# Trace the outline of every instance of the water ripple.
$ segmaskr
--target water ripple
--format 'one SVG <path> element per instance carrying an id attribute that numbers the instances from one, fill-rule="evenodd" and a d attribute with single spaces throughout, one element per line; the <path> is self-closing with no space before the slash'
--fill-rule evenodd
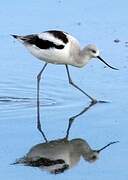
<path id="1" fill-rule="evenodd" d="M 0 99 L 0 103 L 7 103 L 11 102 L 9 103 L 18 102 L 26 102 L 30 101 L 30 98 L 25 98 L 13 97 L 5 96 L 1 96 Z"/>
<path id="2" fill-rule="evenodd" d="M 5 96 L 1 96 L 0 99 L 0 105 L 3 105 L 0 109 L 4 109 L 3 106 L 6 106 L 6 110 L 12 110 L 19 107 L 20 108 L 32 108 L 36 107 L 36 98 L 31 98 L 21 97 Z M 56 104 L 56 101 L 50 98 L 44 98 L 42 99 L 41 97 L 40 101 L 40 105 L 43 106 L 52 106 Z"/>

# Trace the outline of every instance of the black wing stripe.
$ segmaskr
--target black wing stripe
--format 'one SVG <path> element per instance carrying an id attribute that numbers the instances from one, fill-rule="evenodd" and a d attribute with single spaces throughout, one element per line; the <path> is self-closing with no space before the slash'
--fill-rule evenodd
<path id="1" fill-rule="evenodd" d="M 50 49 L 51 48 L 62 49 L 66 46 L 62 45 L 57 45 L 54 43 L 50 41 L 41 39 L 36 35 L 27 35 L 29 36 L 25 36 L 21 38 L 25 43 L 27 43 L 35 45 L 41 49 Z"/>
<path id="2" fill-rule="evenodd" d="M 68 39 L 66 35 L 63 31 L 51 30 L 49 31 L 44 31 L 47 32 L 51 34 L 56 38 L 62 41 L 66 44 L 68 43 Z"/>
<path id="3" fill-rule="evenodd" d="M 43 166 L 52 166 L 58 164 L 63 164 L 66 162 L 64 160 L 60 159 L 55 160 L 51 160 L 46 158 L 39 158 L 39 159 L 34 161 L 32 160 L 28 162 L 27 163 L 28 166 L 38 167 Z"/>

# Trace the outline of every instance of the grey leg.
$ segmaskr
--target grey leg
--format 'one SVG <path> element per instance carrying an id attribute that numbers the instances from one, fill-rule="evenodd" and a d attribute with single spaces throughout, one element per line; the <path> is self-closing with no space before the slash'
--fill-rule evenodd
<path id="1" fill-rule="evenodd" d="M 47 65 L 47 63 L 45 63 L 42 69 L 37 76 L 37 129 L 39 130 L 43 137 L 46 142 L 48 142 L 48 141 L 43 131 L 42 131 L 40 119 L 40 101 L 39 97 L 40 85 L 41 76 L 44 70 Z"/>
<path id="2" fill-rule="evenodd" d="M 80 88 L 72 81 L 71 77 L 69 72 L 68 65 L 64 65 L 66 66 L 66 69 L 68 77 L 69 83 L 73 86 L 80 91 L 90 99 L 91 99 L 92 104 L 95 103 L 93 104 L 97 103 L 97 100 L 93 98 Z"/>

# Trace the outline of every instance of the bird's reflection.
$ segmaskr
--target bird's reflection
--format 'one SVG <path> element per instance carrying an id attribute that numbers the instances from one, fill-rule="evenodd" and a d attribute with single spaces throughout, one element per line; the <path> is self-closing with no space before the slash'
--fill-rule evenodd
<path id="1" fill-rule="evenodd" d="M 113 142 L 112 142 L 108 144 L 102 148 L 97 150 L 93 150 L 89 145 L 86 140 L 85 140 L 78 138 L 76 139 L 69 140 L 65 139 L 55 140 L 45 143 L 38 144 L 32 147 L 27 154 L 23 157 L 19 159 L 14 163 L 12 164 L 23 164 L 27 166 L 36 167 L 37 167 L 43 170 L 46 170 L 51 173 L 56 174 L 62 173 L 67 170 L 71 168 L 76 165 L 79 161 L 82 156 L 84 159 L 85 160 L 91 163 L 91 162 L 95 162 L 99 157 L 99 153 L 104 149 L 112 144 L 117 143 L 117 141 Z"/>
<path id="2" fill-rule="evenodd" d="M 84 108 L 81 112 L 74 116 L 70 118 L 69 117 L 69 122 L 68 129 L 67 129 L 65 137 L 62 139 L 58 139 L 38 144 L 33 146 L 24 157 L 21 158 L 16 160 L 13 164 L 22 164 L 27 166 L 36 167 L 37 167 L 43 170 L 46 170 L 51 173 L 56 174 L 62 173 L 76 165 L 79 161 L 82 156 L 84 160 L 85 160 L 91 163 L 91 162 L 95 162 L 99 157 L 99 153 L 104 149 L 112 144 L 119 142 L 117 141 L 111 142 L 105 146 L 99 149 L 95 150 L 92 149 L 86 140 L 79 138 L 74 139 L 70 140 L 68 138 L 71 127 L 72 124 L 75 119 L 76 118 L 84 113 L 91 108 L 94 104 L 90 104 L 89 106 Z"/>

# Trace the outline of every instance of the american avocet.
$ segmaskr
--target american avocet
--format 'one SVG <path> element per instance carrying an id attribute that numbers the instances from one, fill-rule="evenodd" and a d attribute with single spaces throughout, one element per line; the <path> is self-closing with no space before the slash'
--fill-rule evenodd
<path id="1" fill-rule="evenodd" d="M 116 70 L 118 69 L 111 66 L 102 59 L 99 55 L 99 50 L 96 46 L 91 44 L 86 46 L 82 49 L 81 49 L 78 41 L 72 36 L 65 32 L 56 30 L 49 30 L 51 31 L 46 31 L 38 34 L 26 35 L 27 36 L 11 35 L 15 38 L 24 44 L 25 46 L 34 56 L 43 61 L 45 61 L 45 63 L 42 69 L 38 75 L 37 76 L 37 127 L 41 133 L 42 133 L 39 112 L 39 94 L 40 82 L 41 76 L 48 63 L 57 64 L 63 64 L 65 65 L 68 77 L 69 83 L 88 97 L 94 104 L 98 101 L 94 98 L 93 98 L 83 90 L 76 85 L 72 80 L 69 71 L 68 65 L 70 65 L 81 68 L 82 67 L 86 65 L 89 61 L 89 60 L 93 58 L 97 58 L 107 65 L 109 67 Z"/>
<path id="2" fill-rule="evenodd" d="M 111 142 L 105 146 L 98 150 L 93 150 L 85 140 L 81 139 L 73 139 L 69 141 L 70 140 L 64 139 L 59 139 L 61 140 L 56 140 L 45 143 L 38 144 L 32 147 L 29 151 L 25 156 L 21 158 L 16 160 L 17 161 L 12 164 L 22 164 L 33 167 L 37 167 L 43 170 L 46 170 L 51 173 L 56 174 L 64 172 L 66 170 L 71 168 L 77 164 L 82 156 L 84 159 L 85 160 L 91 163 L 91 162 L 95 162 L 99 157 L 99 153 L 104 149 L 112 144 L 116 143 L 119 141 Z"/>

